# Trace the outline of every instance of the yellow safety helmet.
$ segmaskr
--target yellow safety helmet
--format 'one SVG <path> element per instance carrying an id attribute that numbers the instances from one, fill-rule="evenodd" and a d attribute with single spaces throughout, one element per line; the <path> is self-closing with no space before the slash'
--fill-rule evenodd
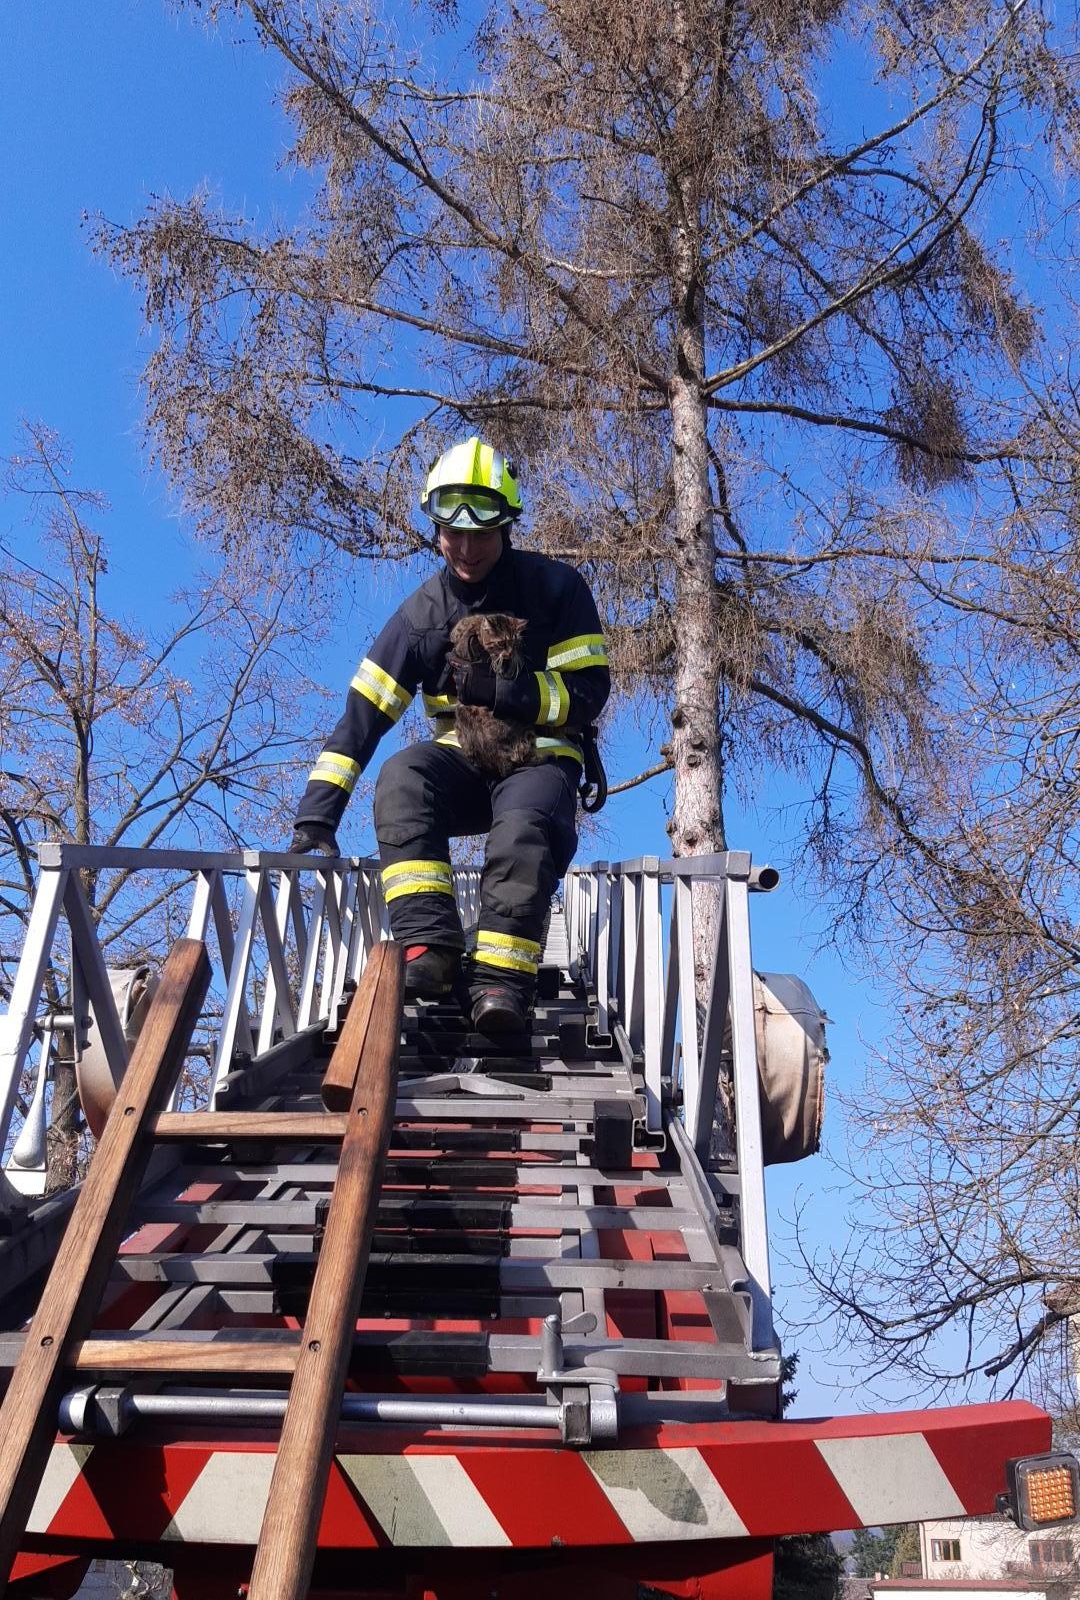
<path id="1" fill-rule="evenodd" d="M 514 463 L 475 435 L 442 454 L 430 470 L 420 500 L 421 510 L 439 526 L 493 528 L 510 523 L 521 514 L 522 504 Z"/>

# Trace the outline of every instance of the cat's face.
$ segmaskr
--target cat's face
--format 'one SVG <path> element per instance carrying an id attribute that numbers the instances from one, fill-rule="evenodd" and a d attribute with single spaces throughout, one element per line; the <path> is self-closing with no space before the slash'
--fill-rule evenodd
<path id="1" fill-rule="evenodd" d="M 455 652 L 463 659 L 476 662 L 489 660 L 496 675 L 504 675 L 520 666 L 523 658 L 521 640 L 527 625 L 523 619 L 500 614 L 472 616 L 463 620 L 454 628 L 453 641 Z"/>

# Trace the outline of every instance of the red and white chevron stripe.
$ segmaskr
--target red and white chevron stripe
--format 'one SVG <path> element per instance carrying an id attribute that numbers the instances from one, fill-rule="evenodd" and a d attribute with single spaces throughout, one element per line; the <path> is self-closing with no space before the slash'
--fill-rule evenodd
<path id="1" fill-rule="evenodd" d="M 615 1449 L 575 1451 L 521 1434 L 496 1441 L 433 1436 L 391 1451 L 386 1434 L 343 1437 L 331 1471 L 319 1536 L 322 1548 L 423 1547 L 551 1547 L 698 1539 L 770 1537 L 793 1532 L 825 1531 L 990 1511 L 1001 1489 L 1003 1458 L 1036 1453 L 1051 1445 L 1046 1413 L 1021 1402 L 806 1422 L 741 1422 L 673 1427 Z M 257 1540 L 274 1459 L 273 1441 L 225 1446 L 178 1441 L 154 1444 L 133 1439 L 91 1444 L 64 1440 L 55 1445 L 28 1526 L 38 1548 L 51 1538 L 254 1545 Z"/>

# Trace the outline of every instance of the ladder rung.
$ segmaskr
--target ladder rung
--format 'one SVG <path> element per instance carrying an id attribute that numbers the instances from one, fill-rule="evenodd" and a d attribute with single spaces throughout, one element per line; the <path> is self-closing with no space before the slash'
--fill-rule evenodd
<path id="1" fill-rule="evenodd" d="M 290 1331 L 281 1339 L 191 1340 L 162 1338 L 90 1336 L 73 1350 L 70 1367 L 81 1373 L 125 1373 L 229 1375 L 292 1375 L 299 1356 L 301 1333 Z"/>
<path id="2" fill-rule="evenodd" d="M 154 1136 L 159 1139 L 207 1142 L 234 1140 L 255 1140 L 321 1142 L 339 1142 L 344 1138 L 348 1119 L 347 1113 L 307 1112 L 173 1112 L 160 1114 L 153 1125 Z"/>

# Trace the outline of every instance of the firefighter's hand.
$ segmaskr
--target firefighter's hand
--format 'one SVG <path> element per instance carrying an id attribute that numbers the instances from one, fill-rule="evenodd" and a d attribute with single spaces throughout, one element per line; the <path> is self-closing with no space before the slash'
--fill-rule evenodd
<path id="1" fill-rule="evenodd" d="M 492 708 L 496 707 L 498 681 L 490 665 L 485 662 L 470 662 L 455 666 L 454 675 L 457 697 L 461 705 Z"/>
<path id="2" fill-rule="evenodd" d="M 499 678 L 496 683 L 495 711 L 498 715 L 531 724 L 535 723 L 539 715 L 540 697 L 536 672 L 524 671 L 514 678 Z"/>
<path id="3" fill-rule="evenodd" d="M 338 857 L 340 853 L 334 829 L 328 825 L 314 822 L 305 822 L 295 825 L 289 848 L 290 853 L 316 853 L 329 857 Z"/>

